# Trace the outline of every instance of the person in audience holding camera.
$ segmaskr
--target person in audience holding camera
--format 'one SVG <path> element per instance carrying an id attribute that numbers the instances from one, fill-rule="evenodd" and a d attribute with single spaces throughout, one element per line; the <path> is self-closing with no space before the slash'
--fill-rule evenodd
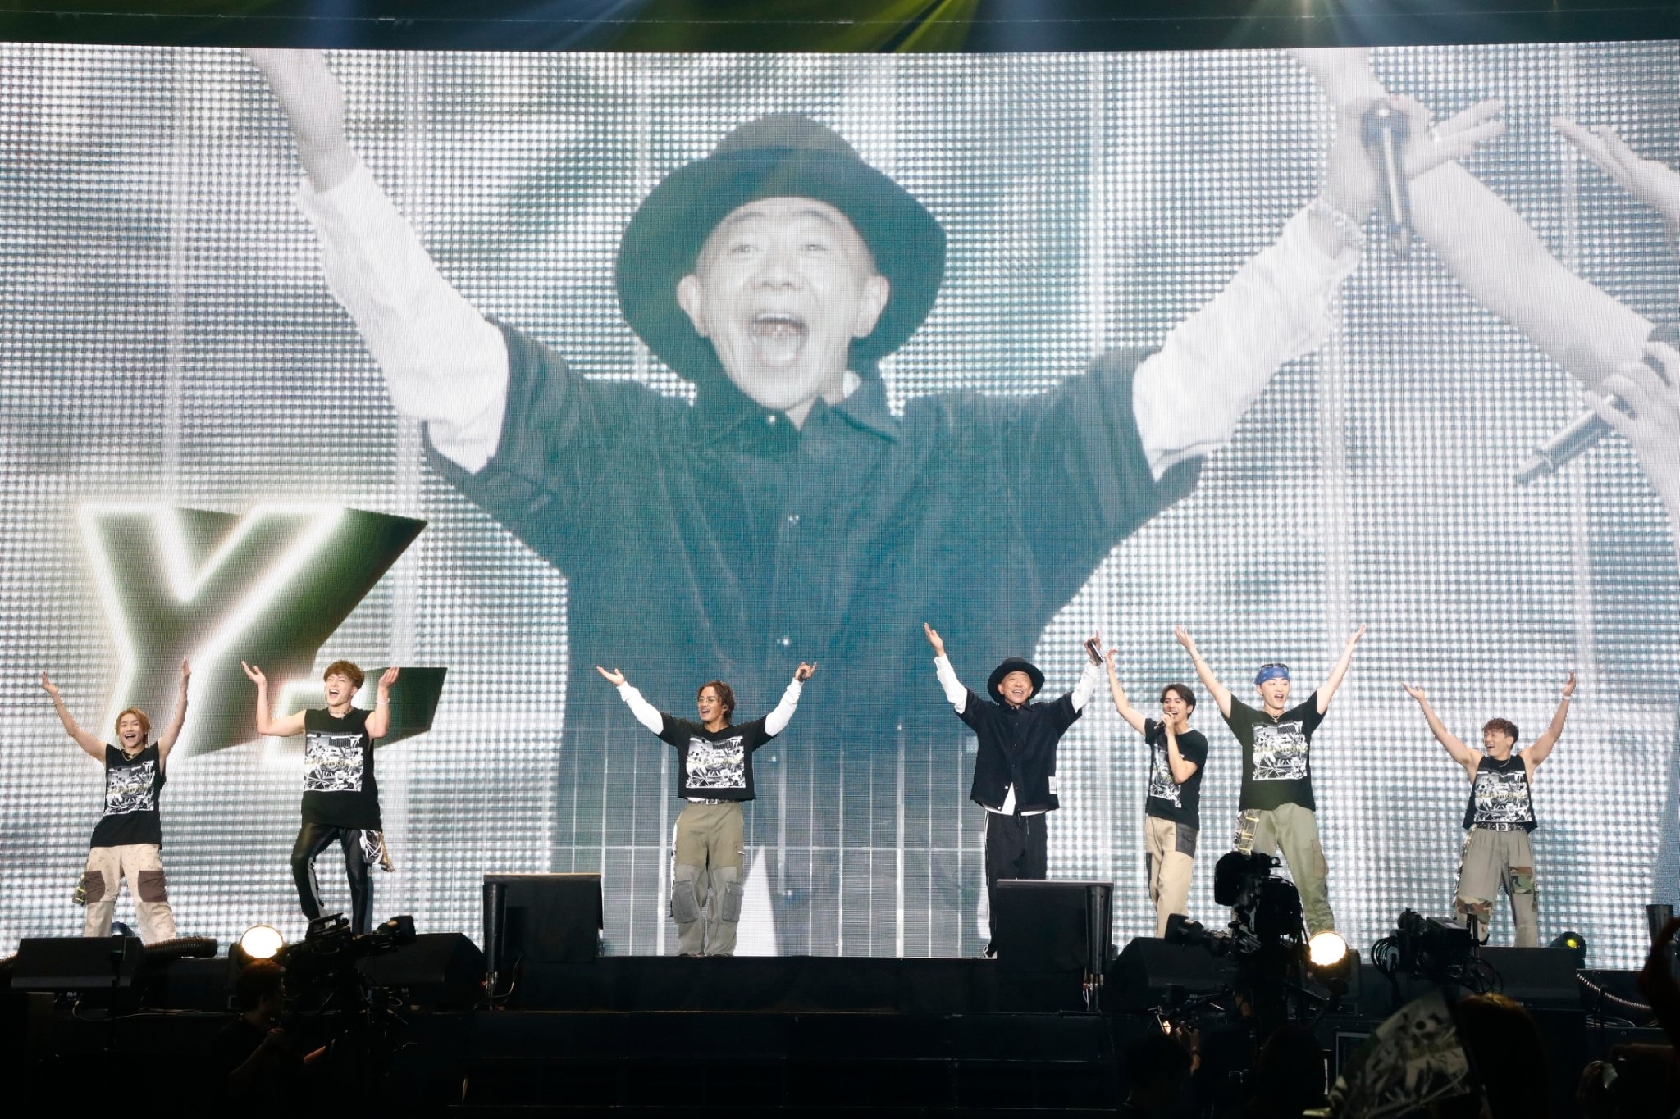
<path id="1" fill-rule="evenodd" d="M 1278 662 L 1262 665 L 1253 679 L 1263 707 L 1257 710 L 1238 700 L 1216 677 L 1184 627 L 1174 630 L 1178 641 L 1186 649 L 1204 686 L 1208 689 L 1244 752 L 1239 824 L 1235 844 L 1238 851 L 1270 855 L 1280 849 L 1301 897 L 1303 916 L 1309 935 L 1334 931 L 1334 919 L 1328 896 L 1327 865 L 1319 837 L 1309 752 L 1311 741 L 1350 665 L 1354 649 L 1367 630 L 1362 624 L 1347 640 L 1340 657 L 1323 684 L 1302 703 L 1290 708 L 1291 676 L 1287 665 Z"/>
<path id="2" fill-rule="evenodd" d="M 1170 683 L 1160 692 L 1161 719 L 1150 718 L 1131 705 L 1117 675 L 1118 650 L 1110 649 L 1106 658 L 1110 692 L 1117 712 L 1139 733 L 1151 752 L 1145 810 L 1144 844 L 1150 901 L 1157 911 L 1156 937 L 1165 937 L 1169 917 L 1175 913 L 1187 916 L 1187 907 L 1199 831 L 1199 792 L 1208 751 L 1208 741 L 1202 733 L 1189 727 L 1189 719 L 1196 706 L 1196 695 L 1187 684 Z"/>
<path id="3" fill-rule="evenodd" d="M 390 718 L 390 690 L 398 678 L 398 667 L 388 667 L 378 682 L 375 708 L 371 711 L 354 707 L 352 701 L 366 679 L 361 668 L 343 659 L 327 666 L 322 678 L 327 707 L 272 718 L 265 675 L 259 667 L 241 663 L 247 675 L 256 685 L 256 727 L 259 734 L 287 737 L 306 732 L 302 823 L 290 861 L 303 912 L 312 922 L 322 915 L 322 902 L 314 864 L 318 856 L 336 841 L 342 849 L 350 889 L 353 933 L 367 933 L 372 927 L 372 888 L 369 870 L 377 862 L 390 869 L 383 833 L 374 763 L 374 742 L 388 734 Z"/>
<path id="4" fill-rule="evenodd" d="M 183 727 L 187 709 L 190 665 L 181 661 L 180 692 L 173 720 L 155 742 L 150 740 L 151 723 L 145 713 L 132 707 L 119 713 L 115 726 L 118 745 L 107 744 L 80 728 L 63 701 L 58 687 L 43 671 L 41 680 L 67 733 L 90 756 L 103 762 L 105 773 L 105 807 L 90 840 L 89 856 L 77 897 L 85 903 L 84 937 L 109 937 L 117 894 L 123 879 L 128 880 L 143 940 L 148 944 L 175 939 L 177 932 L 161 861 L 160 793 L 166 779 L 166 763 Z"/>
<path id="5" fill-rule="evenodd" d="M 1534 771 L 1549 757 L 1562 732 L 1576 684 L 1575 673 L 1568 674 L 1560 700 L 1547 729 L 1526 750 L 1514 751 L 1519 729 L 1510 719 L 1493 718 L 1482 727 L 1483 752 L 1474 751 L 1449 731 L 1430 704 L 1422 688 L 1403 684 L 1405 692 L 1417 701 L 1434 736 L 1468 775 L 1472 786 L 1462 822 L 1466 831 L 1455 901 L 1456 916 L 1485 944 L 1491 925 L 1494 894 L 1503 886 L 1510 899 L 1517 947 L 1538 947 L 1538 930 L 1534 858 L 1529 835 L 1537 825 L 1532 798 Z"/>

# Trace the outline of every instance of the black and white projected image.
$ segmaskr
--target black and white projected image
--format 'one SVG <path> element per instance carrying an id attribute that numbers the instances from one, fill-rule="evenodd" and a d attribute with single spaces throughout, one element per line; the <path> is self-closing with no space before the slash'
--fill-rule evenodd
<path id="1" fill-rule="evenodd" d="M 307 179 L 280 100 L 245 54 L 214 49 L 0 46 L 0 538 L 9 571 L 0 659 L 1 948 L 80 927 L 72 896 L 105 787 L 97 766 L 66 738 L 37 680 L 47 669 L 85 728 L 109 737 L 108 709 L 149 643 L 124 625 L 123 587 L 151 587 L 177 614 L 215 616 L 206 640 L 234 671 L 194 667 L 188 722 L 253 703 L 236 646 L 269 561 L 240 558 L 201 596 L 236 527 L 188 510 L 322 522 L 349 508 L 427 525 L 280 693 L 318 705 L 320 668 L 336 660 L 449 668 L 432 729 L 379 750 L 382 817 L 396 870 L 374 880 L 375 918 L 411 912 L 421 930 L 477 933 L 485 872 L 600 871 L 609 953 L 674 953 L 668 904 L 679 763 L 593 668 L 620 669 L 657 708 L 688 719 L 703 681 L 730 682 L 742 722 L 770 711 L 801 661 L 819 665 L 787 730 L 753 755 L 757 798 L 746 807 L 742 954 L 973 955 L 987 942 L 980 809 L 968 799 L 975 744 L 944 698 L 921 625 L 936 625 L 964 682 L 977 690 L 1005 655 L 1032 657 L 1055 695 L 1074 686 L 1098 630 L 1136 704 L 1196 675 L 1172 631 L 1182 624 L 1240 699 L 1259 664 L 1284 660 L 1304 701 L 1361 623 L 1370 627 L 1309 754 L 1338 930 L 1363 949 L 1404 909 L 1450 915 L 1469 784 L 1401 687 L 1415 684 L 1465 742 L 1500 715 L 1533 741 L 1577 672 L 1570 721 L 1534 786 L 1540 937 L 1580 931 L 1597 966 L 1642 959 L 1643 905 L 1674 893 L 1680 603 L 1675 322 L 1680 256 L 1680 45 L 1651 43 L 1386 49 L 1303 59 L 1279 52 L 1086 56 L 723 56 L 331 53 L 327 61 L 358 163 L 326 191 Z M 171 757 L 162 802 L 164 862 L 180 931 L 231 938 L 256 920 L 303 932 L 287 862 L 306 777 L 302 739 L 198 742 Z M 800 137 L 820 170 L 785 185 L 846 215 L 889 283 L 806 306 L 683 295 L 709 235 L 743 200 L 727 140 L 745 125 Z M 1049 875 L 1114 880 L 1116 940 L 1153 932 L 1141 841 L 1151 751 L 1100 692 L 1061 743 Z M 1350 109 L 1387 93 L 1416 99 L 1406 148 L 1416 236 L 1402 247 L 1375 213 L 1360 233 L 1334 211 Z M 1211 870 L 1235 828 L 1241 752 L 1203 688 L 1191 723 L 1209 737 L 1191 917 L 1218 925 Z M 744 372 L 849 341 L 851 374 L 837 393 L 786 402 Z M 1519 483 L 1523 462 L 1608 392 L 1608 435 L 1555 471 Z M 116 515 L 140 524 L 123 550 L 87 526 Z M 1501 899 L 1493 940 L 1512 934 Z"/>

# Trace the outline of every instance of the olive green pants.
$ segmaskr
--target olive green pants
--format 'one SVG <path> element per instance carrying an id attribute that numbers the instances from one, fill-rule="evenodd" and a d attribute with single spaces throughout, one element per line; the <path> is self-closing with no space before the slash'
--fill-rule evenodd
<path id="1" fill-rule="evenodd" d="M 1241 812 L 1236 845 L 1238 850 L 1271 855 L 1281 851 L 1300 896 L 1306 930 L 1309 936 L 1334 929 L 1334 918 L 1328 898 L 1327 865 L 1317 829 L 1315 811 L 1299 804 L 1287 803 L 1270 810 L 1248 809 Z"/>
<path id="2" fill-rule="evenodd" d="M 742 875 L 743 812 L 739 803 L 705 804 L 689 802 L 676 821 L 670 913 L 678 928 L 678 950 L 681 955 L 733 956 L 742 904 Z"/>

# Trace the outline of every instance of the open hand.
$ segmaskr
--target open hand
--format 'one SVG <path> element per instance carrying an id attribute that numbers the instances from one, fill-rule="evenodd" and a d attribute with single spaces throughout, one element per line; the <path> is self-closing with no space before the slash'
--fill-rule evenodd
<path id="1" fill-rule="evenodd" d="M 398 666 L 389 666 L 380 677 L 377 687 L 379 691 L 387 691 L 397 682 L 400 670 Z"/>
<path id="2" fill-rule="evenodd" d="M 259 667 L 248 664 L 242 661 L 241 665 L 247 677 L 260 686 L 266 686 L 267 682 L 265 675 Z"/>
<path id="3" fill-rule="evenodd" d="M 597 672 L 610 683 L 616 687 L 625 685 L 626 680 L 624 674 L 616 669 L 610 671 L 600 666 L 596 666 Z"/>
<path id="4" fill-rule="evenodd" d="M 1635 199 L 1657 211 L 1672 230 L 1680 226 L 1680 173 L 1656 160 L 1642 159 L 1610 126 L 1599 126 L 1590 130 L 1564 117 L 1553 117 L 1553 126 L 1588 160 L 1616 182 Z"/>
<path id="5" fill-rule="evenodd" d="M 1407 684 L 1402 684 L 1403 690 L 1412 698 L 1420 703 L 1426 703 L 1427 701 L 1423 688 Z"/>
<path id="6" fill-rule="evenodd" d="M 55 700 L 60 699 L 59 687 L 51 681 L 44 670 L 41 675 L 41 684 L 44 690 Z"/>

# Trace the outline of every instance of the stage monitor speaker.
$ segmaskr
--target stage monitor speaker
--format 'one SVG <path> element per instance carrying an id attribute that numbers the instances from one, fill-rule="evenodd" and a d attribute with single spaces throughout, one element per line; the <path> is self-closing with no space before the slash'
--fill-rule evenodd
<path id="1" fill-rule="evenodd" d="M 502 971 L 519 958 L 537 964 L 578 962 L 595 959 L 599 950 L 599 933 L 603 926 L 600 875 L 592 873 L 561 874 L 487 874 L 484 879 L 484 933 L 487 971 Z"/>
<path id="2" fill-rule="evenodd" d="M 1546 948 L 1483 947 L 1481 951 L 1482 960 L 1499 974 L 1501 993 L 1529 1008 L 1576 1009 L 1582 1006 L 1582 989 L 1578 980 L 1576 955 L 1570 950 Z"/>
<path id="3" fill-rule="evenodd" d="M 480 1000 L 486 968 L 484 955 L 470 939 L 459 933 L 419 934 L 412 942 L 397 946 L 394 950 L 363 958 L 358 965 L 367 982 L 374 986 L 407 990 L 410 1005 L 453 1008 L 469 1008 Z"/>
<path id="4" fill-rule="evenodd" d="M 1174 1006 L 1186 996 L 1213 994 L 1230 985 L 1234 977 L 1234 965 L 1231 957 L 1216 957 L 1204 947 L 1172 943 L 1151 937 L 1140 937 L 1132 940 L 1120 954 L 1105 984 L 1111 1004 L 1125 1010 L 1140 1010 L 1160 1006 Z"/>
<path id="5" fill-rule="evenodd" d="M 21 940 L 13 962 L 11 988 L 20 991 L 84 991 L 131 989 L 141 969 L 144 955 L 140 939 L 133 937 L 114 936 L 105 938 L 30 938 Z"/>
<path id="6" fill-rule="evenodd" d="M 1009 971 L 1040 973 L 1075 972 L 1101 977 L 1107 966 L 1112 941 L 1111 883 L 1095 881 L 1004 880 L 997 882 L 994 947 L 1000 966 Z"/>

